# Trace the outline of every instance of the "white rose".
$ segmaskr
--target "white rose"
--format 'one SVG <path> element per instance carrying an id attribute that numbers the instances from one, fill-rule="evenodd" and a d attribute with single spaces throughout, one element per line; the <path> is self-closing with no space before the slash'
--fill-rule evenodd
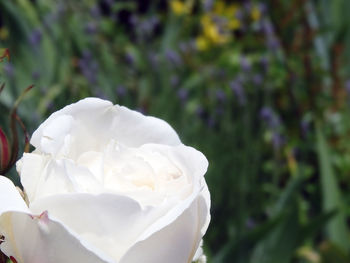
<path id="1" fill-rule="evenodd" d="M 147 117 L 139 113 L 97 98 L 87 98 L 53 113 L 33 134 L 31 144 L 36 148 L 34 152 L 25 154 L 16 165 L 26 194 L 26 204 L 12 183 L 4 177 L 0 177 L 0 235 L 4 236 L 0 248 L 8 256 L 14 257 L 18 262 L 31 263 L 81 262 L 160 263 L 187 263 L 200 257 L 200 243 L 209 223 L 210 196 L 204 178 L 208 163 L 203 154 L 193 148 L 183 145 L 175 132 L 165 121 L 152 117 Z"/>

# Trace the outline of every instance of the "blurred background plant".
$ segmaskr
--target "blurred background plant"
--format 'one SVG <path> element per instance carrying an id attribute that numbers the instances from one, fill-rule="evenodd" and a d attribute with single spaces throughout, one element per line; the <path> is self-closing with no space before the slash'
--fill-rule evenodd
<path id="1" fill-rule="evenodd" d="M 212 196 L 212 219 L 204 244 L 209 262 L 262 263 L 307 262 L 350 262 L 349 220 L 350 216 L 350 111 L 349 104 L 350 82 L 350 16 L 346 13 L 350 8 L 350 0 L 268 0 L 264 1 L 184 0 L 127 1 L 117 0 L 88 0 L 80 1 L 58 0 L 0 0 L 0 46 L 11 50 L 11 61 L 5 60 L 0 66 L 0 81 L 7 84 L 0 97 L 0 126 L 6 126 L 5 118 L 15 101 L 28 85 L 35 84 L 36 88 L 28 93 L 17 112 L 31 133 L 50 113 L 86 96 L 97 96 L 167 120 L 178 132 L 184 143 L 195 147 L 205 153 L 211 165 L 206 176 Z M 11 170 L 7 175 L 16 180 L 15 170 Z"/>

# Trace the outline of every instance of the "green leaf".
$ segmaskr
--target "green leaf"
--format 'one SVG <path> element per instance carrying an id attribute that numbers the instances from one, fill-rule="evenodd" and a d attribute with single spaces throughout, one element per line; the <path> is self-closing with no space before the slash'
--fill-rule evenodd
<path id="1" fill-rule="evenodd" d="M 316 124 L 317 147 L 320 173 L 321 186 L 323 199 L 323 211 L 326 212 L 334 210 L 338 212 L 336 216 L 328 223 L 327 228 L 327 233 L 331 241 L 338 246 L 348 252 L 349 246 L 349 235 L 344 212 L 343 208 L 342 210 L 343 205 L 341 201 L 341 193 L 338 186 L 337 181 L 332 168 L 329 151 L 326 140 L 322 131 L 320 123 Z"/>
<path id="2" fill-rule="evenodd" d="M 276 204 L 272 211 L 272 215 L 282 215 L 283 219 L 279 225 L 263 240 L 258 245 L 254 250 L 250 262 L 253 263 L 289 263 L 300 240 L 300 227 L 298 217 L 297 197 L 296 195 L 300 188 L 302 181 L 302 176 L 296 175 L 289 184 Z"/>

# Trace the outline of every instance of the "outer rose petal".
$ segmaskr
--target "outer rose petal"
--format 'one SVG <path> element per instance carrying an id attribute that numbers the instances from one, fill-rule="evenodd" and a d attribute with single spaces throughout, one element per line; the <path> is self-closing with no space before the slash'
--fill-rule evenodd
<path id="1" fill-rule="evenodd" d="M 173 204 L 169 202 L 165 205 L 154 208 L 152 207 L 141 207 L 138 202 L 128 197 L 114 194 L 102 194 L 98 195 L 84 194 L 67 194 L 47 197 L 39 200 L 31 204 L 31 211 L 38 212 L 47 209 L 52 217 L 66 225 L 78 236 L 80 240 L 85 240 L 94 246 L 99 248 L 111 257 L 117 262 L 130 246 L 135 242 L 142 232 L 156 221 L 160 217 L 162 217 Z"/>
<path id="2" fill-rule="evenodd" d="M 60 153 L 74 158 L 76 154 L 92 150 L 97 150 L 104 147 L 112 138 L 118 142 L 127 146 L 136 147 L 146 143 L 157 143 L 171 145 L 175 145 L 182 144 L 176 133 L 169 124 L 162 120 L 154 117 L 146 116 L 122 106 L 117 105 L 113 106 L 111 102 L 95 98 L 86 98 L 76 103 L 69 105 L 54 113 L 44 122 L 39 127 L 34 133 L 31 140 L 31 144 L 37 148 L 37 150 L 54 155 Z"/>
<path id="3" fill-rule="evenodd" d="M 202 182 L 203 188 L 200 195 L 204 199 L 208 212 L 206 216 L 204 225 L 203 226 L 202 225 L 201 232 L 203 236 L 206 232 L 209 226 L 210 220 L 211 219 L 210 210 L 211 205 L 210 194 L 207 184 L 206 185 L 205 180 L 203 177 Z"/>
<path id="4" fill-rule="evenodd" d="M 12 181 L 3 176 L 0 176 L 0 215 L 6 212 L 10 211 L 14 211 L 29 212 L 29 210 L 26 204 L 17 190 Z M 1 233 L 1 228 L 0 231 Z"/>
<path id="5" fill-rule="evenodd" d="M 0 248 L 7 256 L 12 256 L 20 263 L 35 263 L 70 262 L 74 263 L 81 262 L 89 262 L 93 263 L 112 262 L 109 260 L 103 260 L 94 253 L 89 250 L 78 240 L 72 235 L 60 224 L 51 220 L 44 214 L 40 217 L 34 217 L 30 215 L 30 211 L 19 193 L 12 182 L 6 178 L 0 175 L 0 235 L 5 236 L 5 242 L 1 243 Z"/>
<path id="6" fill-rule="evenodd" d="M 201 196 L 204 200 L 205 201 L 208 212 L 207 215 L 205 222 L 201 229 L 201 233 L 203 237 L 208 228 L 210 221 L 211 218 L 210 213 L 210 204 L 211 206 L 210 195 L 209 190 L 206 183 L 205 182 L 204 178 L 202 178 L 204 187 L 201 193 Z M 199 260 L 199 258 L 203 256 L 203 250 L 202 248 L 203 242 L 201 242 L 197 250 L 193 259 L 193 261 L 195 261 Z"/>
<path id="7" fill-rule="evenodd" d="M 119 263 L 137 263 L 141 262 L 164 263 L 189 263 L 193 260 L 195 253 L 199 247 L 202 236 L 201 230 L 206 223 L 205 220 L 209 211 L 205 199 L 200 195 L 177 219 L 170 224 L 156 232 L 147 238 L 138 242 L 128 250 Z"/>
<path id="8" fill-rule="evenodd" d="M 80 262 L 89 263 L 100 263 L 113 262 L 110 258 L 109 260 L 104 256 L 98 257 L 98 252 L 92 253 L 93 248 L 89 249 L 65 229 L 61 224 L 51 220 L 44 214 L 38 217 L 34 217 L 22 212 L 8 212 L 0 215 L 0 228 L 6 240 L 0 246 L 1 250 L 8 256 L 12 256 L 20 263 L 58 263 L 62 262 L 69 263 L 76 263 Z"/>

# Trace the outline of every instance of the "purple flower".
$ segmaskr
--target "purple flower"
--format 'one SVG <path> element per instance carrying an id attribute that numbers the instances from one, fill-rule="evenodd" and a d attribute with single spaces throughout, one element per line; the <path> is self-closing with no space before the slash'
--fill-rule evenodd
<path id="1" fill-rule="evenodd" d="M 255 221 L 251 218 L 249 218 L 245 221 L 247 222 L 245 223 L 247 228 L 249 229 L 253 229 L 256 225 Z"/>
<path id="2" fill-rule="evenodd" d="M 133 13 L 130 17 L 129 21 L 130 23 L 133 27 L 137 27 L 139 22 L 139 18 L 134 14 Z"/>
<path id="3" fill-rule="evenodd" d="M 95 18 L 99 18 L 101 14 L 98 5 L 94 5 L 90 10 L 90 12 L 91 16 Z"/>
<path id="4" fill-rule="evenodd" d="M 262 20 L 261 23 L 262 29 L 265 34 L 267 37 L 271 37 L 275 35 L 275 31 L 271 22 L 270 21 L 265 19 L 266 20 Z"/>
<path id="5" fill-rule="evenodd" d="M 42 34 L 41 30 L 37 29 L 36 29 L 32 31 L 29 37 L 29 41 L 31 45 L 35 46 L 39 45 L 42 39 Z"/>
<path id="6" fill-rule="evenodd" d="M 95 96 L 97 97 L 105 100 L 108 99 L 108 98 L 104 92 L 103 91 L 103 90 L 98 87 L 96 87 L 95 90 Z"/>
<path id="7" fill-rule="evenodd" d="M 11 78 L 13 77 L 15 72 L 14 67 L 12 63 L 7 63 L 4 65 L 4 69 L 5 75 L 6 75 Z"/>
<path id="8" fill-rule="evenodd" d="M 108 6 L 110 7 L 114 4 L 114 0 L 104 0 L 103 2 Z"/>
<path id="9" fill-rule="evenodd" d="M 142 21 L 138 24 L 138 29 L 139 33 L 143 35 L 143 36 L 147 36 L 152 34 L 154 30 L 158 23 L 158 18 L 156 17 L 152 17 L 148 19 L 146 19 Z"/>
<path id="10" fill-rule="evenodd" d="M 246 96 L 243 88 L 240 81 L 236 80 L 230 83 L 231 90 L 232 90 L 237 98 L 240 105 L 242 106 L 246 104 Z"/>
<path id="11" fill-rule="evenodd" d="M 205 117 L 205 111 L 202 106 L 199 105 L 196 109 L 196 114 L 199 118 L 204 119 Z"/>
<path id="12" fill-rule="evenodd" d="M 241 69 L 245 72 L 249 72 L 251 69 L 251 64 L 249 60 L 245 57 L 241 57 L 240 62 Z"/>
<path id="13" fill-rule="evenodd" d="M 264 3 L 259 3 L 258 6 L 259 9 L 261 14 L 264 15 L 267 13 L 268 9 L 266 4 Z"/>
<path id="14" fill-rule="evenodd" d="M 203 3 L 203 7 L 204 11 L 205 11 L 207 12 L 212 10 L 214 2 L 214 0 L 204 0 Z"/>
<path id="15" fill-rule="evenodd" d="M 270 107 L 263 107 L 260 112 L 260 116 L 263 121 L 270 127 L 268 128 L 275 129 L 279 128 L 281 123 L 279 118 L 276 114 L 275 111 L 274 113 Z"/>
<path id="16" fill-rule="evenodd" d="M 217 78 L 222 79 L 226 78 L 227 74 L 226 70 L 222 68 L 219 68 L 213 72 L 214 77 Z"/>
<path id="17" fill-rule="evenodd" d="M 236 18 L 241 21 L 243 21 L 244 17 L 244 12 L 240 9 L 238 10 L 237 10 L 235 14 L 235 18 Z"/>
<path id="18" fill-rule="evenodd" d="M 156 52 L 151 51 L 149 52 L 148 52 L 147 56 L 149 61 L 150 61 L 152 67 L 155 68 L 158 66 L 159 58 L 158 54 L 154 53 Z"/>
<path id="19" fill-rule="evenodd" d="M 268 58 L 264 56 L 264 57 L 261 58 L 260 61 L 261 66 L 264 73 L 265 75 L 268 71 L 269 63 Z"/>
<path id="20" fill-rule="evenodd" d="M 310 128 L 310 120 L 304 118 L 301 122 L 300 125 L 301 130 L 303 138 L 304 137 L 305 137 L 309 134 Z"/>
<path id="21" fill-rule="evenodd" d="M 118 96 L 119 97 L 121 98 L 126 96 L 127 94 L 127 89 L 122 85 L 118 85 L 117 89 L 116 87 L 116 92 Z"/>
<path id="22" fill-rule="evenodd" d="M 91 51 L 90 51 L 86 49 L 85 49 L 82 51 L 83 59 L 89 60 L 92 59 L 92 55 Z"/>
<path id="23" fill-rule="evenodd" d="M 179 84 L 179 77 L 177 75 L 173 75 L 172 77 L 171 75 L 170 82 L 171 86 L 174 88 L 178 86 Z"/>
<path id="24" fill-rule="evenodd" d="M 97 83 L 97 79 L 98 63 L 92 59 L 92 55 L 90 51 L 88 50 L 84 50 L 81 58 L 78 63 L 80 69 L 82 73 L 85 77 L 91 84 L 95 84 Z"/>
<path id="25" fill-rule="evenodd" d="M 270 109 L 272 108 L 267 107 L 263 107 L 260 112 L 260 116 L 265 122 L 266 120 L 266 122 L 272 118 L 274 114 L 272 110 Z"/>
<path id="26" fill-rule="evenodd" d="M 270 50 L 274 51 L 278 49 L 280 46 L 278 39 L 275 37 L 270 37 L 272 38 L 268 38 L 267 41 L 267 46 Z"/>
<path id="27" fill-rule="evenodd" d="M 214 128 L 214 127 L 216 123 L 216 122 L 213 116 L 210 116 L 207 121 L 207 126 L 210 128 Z"/>
<path id="28" fill-rule="evenodd" d="M 57 4 L 56 12 L 55 16 L 56 14 L 56 20 L 61 18 L 62 14 L 63 16 L 67 9 L 67 6 L 63 3 L 62 2 Z"/>
<path id="29" fill-rule="evenodd" d="M 262 75 L 257 73 L 258 74 L 254 74 L 252 80 L 254 84 L 259 86 L 260 85 L 262 84 L 263 80 L 263 79 Z"/>
<path id="30" fill-rule="evenodd" d="M 226 102 L 226 95 L 224 91 L 222 90 L 217 90 L 216 93 L 216 97 L 218 101 L 218 102 L 223 103 L 225 100 Z"/>
<path id="31" fill-rule="evenodd" d="M 348 95 L 350 95 L 350 79 L 346 81 L 345 84 L 345 89 Z"/>
<path id="32" fill-rule="evenodd" d="M 178 90 L 177 95 L 179 99 L 180 99 L 182 103 L 185 103 L 187 101 L 188 97 L 188 90 L 187 90 L 183 88 L 182 88 Z"/>
<path id="33" fill-rule="evenodd" d="M 251 12 L 252 6 L 252 5 L 251 1 L 247 0 L 243 2 L 245 3 L 243 5 L 244 9 L 248 12 Z"/>
<path id="34" fill-rule="evenodd" d="M 93 35 L 93 34 L 97 33 L 98 29 L 97 24 L 94 22 L 89 22 L 85 25 L 84 30 L 84 32 L 89 35 Z"/>
<path id="35" fill-rule="evenodd" d="M 135 15 L 132 15 L 130 18 L 130 22 L 132 26 L 136 29 L 137 36 L 141 38 L 139 39 L 144 39 L 152 35 L 156 28 L 159 23 L 159 18 L 156 16 L 152 16 L 148 18 L 142 19 Z"/>
<path id="36" fill-rule="evenodd" d="M 46 106 L 48 110 L 49 109 L 50 111 L 54 111 L 55 107 L 55 104 L 51 101 L 49 101 Z"/>
<path id="37" fill-rule="evenodd" d="M 215 108 L 215 115 L 218 116 L 222 116 L 224 113 L 224 107 L 223 109 L 222 105 L 217 105 L 219 106 Z"/>
<path id="38" fill-rule="evenodd" d="M 32 77 L 34 81 L 37 81 L 40 77 L 40 73 L 37 71 L 35 71 L 32 73 Z"/>
<path id="39" fill-rule="evenodd" d="M 133 65 L 135 63 L 135 59 L 133 55 L 131 54 L 133 53 L 127 52 L 125 54 L 125 58 L 126 62 L 130 65 Z"/>
<path id="40" fill-rule="evenodd" d="M 277 36 L 275 35 L 275 31 L 273 25 L 270 21 L 265 19 L 266 20 L 261 21 L 261 26 L 264 33 L 266 37 L 266 44 L 269 49 L 273 50 L 278 49 L 280 45 Z"/>
<path id="41" fill-rule="evenodd" d="M 182 65 L 182 60 L 178 53 L 176 51 L 169 49 L 167 49 L 165 53 L 166 58 L 173 64 L 173 65 L 178 67 Z"/>
<path id="42" fill-rule="evenodd" d="M 273 132 L 272 139 L 272 143 L 275 150 L 278 150 L 282 148 L 282 146 L 284 146 L 286 142 L 286 140 L 284 136 L 277 132 L 275 132 L 274 134 Z"/>
<path id="43" fill-rule="evenodd" d="M 179 44 L 179 48 L 182 53 L 190 53 L 196 51 L 196 46 L 195 41 L 188 41 L 186 42 L 182 42 Z"/>

